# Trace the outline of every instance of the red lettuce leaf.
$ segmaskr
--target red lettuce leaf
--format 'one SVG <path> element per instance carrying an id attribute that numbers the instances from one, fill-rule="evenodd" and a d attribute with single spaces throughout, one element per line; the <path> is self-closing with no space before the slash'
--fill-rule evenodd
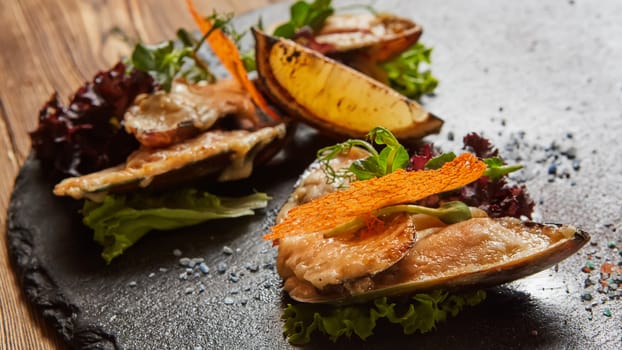
<path id="1" fill-rule="evenodd" d="M 425 144 L 411 156 L 406 170 L 409 171 L 417 170 L 421 170 L 425 169 L 425 166 L 428 161 L 433 158 L 434 154 L 431 144 Z"/>
<path id="2" fill-rule="evenodd" d="M 152 92 L 155 88 L 155 83 L 149 74 L 133 69 L 127 72 L 124 63 L 117 63 L 112 69 L 98 73 L 93 80 L 80 87 L 70 101 L 69 106 L 64 106 L 55 92 L 39 112 L 39 126 L 30 134 L 35 155 L 42 162 L 44 167 L 54 169 L 57 175 L 66 176 L 78 176 L 106 168 L 123 162 L 131 152 L 138 148 L 138 142 L 130 135 L 126 133 L 123 127 L 123 115 L 138 94 Z"/>
<path id="3" fill-rule="evenodd" d="M 477 181 L 461 188 L 460 190 L 442 198 L 445 201 L 459 200 L 470 206 L 477 207 L 487 212 L 490 217 L 505 217 L 507 216 L 519 218 L 523 216 L 531 218 L 535 204 L 527 192 L 525 186 L 511 185 L 507 184 L 505 177 L 498 180 L 491 180 L 486 177 L 482 177 Z"/>
<path id="4" fill-rule="evenodd" d="M 489 140 L 483 137 L 476 133 L 470 133 L 463 137 L 463 141 L 464 145 L 463 149 L 467 150 L 475 154 L 479 158 L 489 158 L 498 156 L 498 151 L 492 144 Z"/>
<path id="5" fill-rule="evenodd" d="M 457 190 L 424 198 L 416 203 L 427 207 L 438 207 L 442 204 L 451 201 L 461 201 L 470 206 L 477 207 L 487 212 L 490 217 L 503 217 L 507 216 L 519 218 L 523 216 L 531 218 L 535 204 L 529 195 L 525 186 L 511 185 L 507 183 L 507 174 L 498 179 L 491 179 L 487 177 L 482 177 L 476 181 Z M 473 153 L 481 159 L 494 157 L 498 157 L 498 151 L 489 140 L 475 133 L 469 133 L 463 139 L 465 149 Z M 430 145 L 426 145 L 412 156 L 407 170 L 420 170 L 425 168 L 425 164 L 433 155 L 433 151 Z"/>

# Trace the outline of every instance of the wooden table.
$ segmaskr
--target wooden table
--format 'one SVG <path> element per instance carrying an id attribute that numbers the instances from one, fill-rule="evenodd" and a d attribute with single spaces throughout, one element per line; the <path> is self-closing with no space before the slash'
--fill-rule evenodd
<path id="1" fill-rule="evenodd" d="M 47 326 L 41 315 L 28 304 L 11 269 L 11 265 L 6 246 L 6 212 L 15 176 L 30 151 L 30 140 L 27 133 L 35 128 L 39 109 L 55 89 L 65 100 L 86 80 L 90 80 L 95 73 L 112 65 L 129 52 L 129 48 L 119 33 L 151 43 L 171 38 L 179 27 L 195 29 L 183 1 L 161 0 L 60 0 L 54 1 L 14 0 L 3 2 L 0 14 L 0 162 L 0 219 L 1 226 L 0 243 L 0 349 L 44 349 L 67 348 L 64 343 L 51 327 Z M 220 12 L 242 12 L 281 0 L 220 0 L 206 1 L 194 0 L 201 13 L 210 14 L 213 8 Z"/>

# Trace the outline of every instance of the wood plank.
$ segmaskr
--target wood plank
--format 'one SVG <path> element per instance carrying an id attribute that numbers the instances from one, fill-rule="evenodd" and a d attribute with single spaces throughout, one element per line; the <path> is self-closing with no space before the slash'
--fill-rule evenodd
<path id="1" fill-rule="evenodd" d="M 42 318 L 31 305 L 26 302 L 16 277 L 12 272 L 7 250 L 5 230 L 6 224 L 6 211 L 10 194 L 19 165 L 24 160 L 30 146 L 28 138 L 25 133 L 36 121 L 36 109 L 51 87 L 45 75 L 32 67 L 39 67 L 41 63 L 39 56 L 30 54 L 35 47 L 31 39 L 32 28 L 27 22 L 23 9 L 17 1 L 4 5 L 0 15 L 1 30 L 4 34 L 0 38 L 0 46 L 5 54 L 0 55 L 0 69 L 4 77 L 0 81 L 0 113 L 2 117 L 0 123 L 1 151 L 0 155 L 3 165 L 0 176 L 0 224 L 2 228 L 0 239 L 0 311 L 0 349 L 61 349 L 67 347 L 51 327 L 43 322 Z"/>
<path id="2" fill-rule="evenodd" d="M 100 70 L 112 66 L 120 57 L 129 53 L 131 49 L 115 31 L 122 31 L 132 38 L 139 38 L 147 42 L 156 42 L 170 38 L 178 27 L 193 29 L 194 25 L 182 1 L 152 0 L 64 0 L 42 2 L 37 0 L 16 0 L 3 3 L 0 13 L 0 46 L 3 50 L 0 56 L 0 117 L 0 160 L 3 165 L 0 171 L 0 287 L 0 349 L 61 349 L 67 347 L 60 338 L 25 301 L 17 280 L 12 272 L 6 248 L 6 211 L 15 176 L 20 165 L 28 155 L 31 143 L 26 133 L 36 127 L 38 110 L 54 90 L 58 91 L 64 102 L 85 80 L 89 80 Z M 278 1 L 271 0 L 233 1 L 215 0 L 210 2 L 196 1 L 197 8 L 208 15 L 213 10 L 237 13 Z"/>
<path id="3" fill-rule="evenodd" d="M 14 153 L 14 137 L 7 126 L 8 118 L 3 108 L 3 104 L 0 99 L 0 151 L 0 161 L 3 165 L 0 170 L 0 225 L 0 273 L 0 349 L 62 349 L 66 347 L 60 338 L 49 325 L 44 324 L 42 317 L 31 305 L 27 303 L 22 293 L 16 276 L 11 271 L 10 260 L 6 248 L 7 244 L 5 231 L 6 223 L 6 212 L 10 195 L 10 190 L 13 186 L 13 180 L 19 168 L 18 161 Z"/>

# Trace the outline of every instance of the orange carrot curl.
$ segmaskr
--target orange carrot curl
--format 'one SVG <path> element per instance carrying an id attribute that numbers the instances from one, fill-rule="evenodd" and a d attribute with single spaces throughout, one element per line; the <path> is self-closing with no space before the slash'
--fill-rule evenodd
<path id="1" fill-rule="evenodd" d="M 462 187 L 480 178 L 486 169 L 487 165 L 470 153 L 464 153 L 437 170 L 407 171 L 401 169 L 385 176 L 368 180 L 353 182 L 349 189 L 334 192 L 299 206 L 292 208 L 285 219 L 280 223 L 272 227 L 271 232 L 263 237 L 267 240 L 276 240 L 283 237 L 327 230 L 342 224 L 360 215 L 364 215 L 378 209 L 388 206 L 413 202 L 435 194 L 452 190 Z"/>
<path id="2" fill-rule="evenodd" d="M 249 79 L 238 49 L 234 42 L 223 32 L 219 29 L 216 29 L 206 38 L 214 53 L 232 76 L 235 79 L 248 91 L 256 105 L 272 118 L 276 121 L 280 121 L 280 117 L 268 104 L 261 93 L 257 90 L 255 86 Z M 192 16 L 196 24 L 204 35 L 212 29 L 212 23 L 204 17 L 202 17 L 194 6 L 192 0 L 186 0 L 187 5 Z"/>

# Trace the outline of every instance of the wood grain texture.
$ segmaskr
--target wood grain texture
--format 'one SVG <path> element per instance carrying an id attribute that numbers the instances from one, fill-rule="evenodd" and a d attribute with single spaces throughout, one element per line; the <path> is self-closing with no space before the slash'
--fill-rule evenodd
<path id="1" fill-rule="evenodd" d="M 14 0 L 3 2 L 0 11 L 0 141 L 0 289 L 0 349 L 61 349 L 67 347 L 54 330 L 47 326 L 40 315 L 27 304 L 12 269 L 6 247 L 6 212 L 14 178 L 19 168 L 29 153 L 30 141 L 27 133 L 36 126 L 38 110 L 55 89 L 65 100 L 86 80 L 90 80 L 98 71 L 109 67 L 130 50 L 119 31 L 125 33 L 129 38 L 142 40 L 146 42 L 156 42 L 173 37 L 176 29 L 182 27 L 193 29 L 194 25 L 182 1 L 158 0 L 60 0 L 54 1 Z M 269 4 L 279 0 L 214 0 L 209 2 L 196 0 L 196 6 L 202 13 L 209 14 L 213 10 L 238 13 Z"/>

